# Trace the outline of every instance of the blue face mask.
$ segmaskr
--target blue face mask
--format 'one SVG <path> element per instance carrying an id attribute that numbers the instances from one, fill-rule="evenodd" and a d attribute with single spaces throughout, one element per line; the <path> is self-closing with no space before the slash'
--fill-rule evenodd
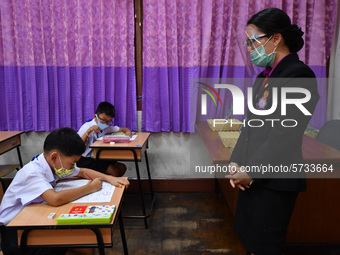
<path id="1" fill-rule="evenodd" d="M 102 123 L 101 123 L 99 119 L 98 118 L 98 117 L 96 113 L 97 123 L 98 127 L 102 130 L 108 127 L 110 126 Z"/>
<path id="2" fill-rule="evenodd" d="M 276 46 L 275 48 L 272 53 L 271 53 L 268 55 L 265 50 L 264 47 L 266 44 L 271 38 L 271 36 L 264 45 L 261 45 L 250 52 L 251 60 L 256 66 L 263 67 L 267 67 L 272 66 L 272 65 L 274 62 L 276 54 Z"/>

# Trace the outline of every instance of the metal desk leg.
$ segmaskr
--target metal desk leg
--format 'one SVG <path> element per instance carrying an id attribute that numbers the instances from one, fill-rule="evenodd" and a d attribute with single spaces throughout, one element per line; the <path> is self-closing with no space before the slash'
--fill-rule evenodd
<path id="1" fill-rule="evenodd" d="M 6 189 L 4 181 L 0 176 L 0 181 L 2 186 L 2 190 L 4 194 L 6 190 Z"/>
<path id="2" fill-rule="evenodd" d="M 147 154 L 145 150 L 145 156 L 147 169 L 149 184 L 151 196 L 152 201 L 147 215 L 146 214 L 144 196 L 140 175 L 138 161 L 137 155 L 135 151 L 133 150 L 131 150 L 134 155 L 135 166 L 136 170 L 137 178 L 139 187 L 140 197 L 141 195 L 142 208 L 143 216 L 124 216 L 124 218 L 137 218 L 144 219 L 145 229 L 146 227 L 147 230 L 148 226 L 147 218 L 150 217 L 152 212 L 156 197 L 153 189 L 151 176 L 150 171 Z"/>
<path id="3" fill-rule="evenodd" d="M 142 183 L 141 181 L 139 167 L 137 154 L 135 150 L 136 149 L 128 148 L 123 150 L 126 150 L 131 151 L 134 157 L 135 166 L 138 183 L 140 196 L 142 205 L 142 211 L 143 215 L 139 216 L 131 216 L 133 215 L 126 216 L 122 216 L 123 218 L 127 218 L 144 219 L 145 228 L 147 229 L 148 227 L 147 218 L 151 216 L 151 212 L 152 212 L 155 200 L 155 194 L 153 189 L 150 171 L 149 164 L 146 151 L 145 152 L 146 162 L 148 177 L 152 199 L 151 205 L 148 214 L 146 214 L 146 210 L 144 198 L 144 195 L 142 187 Z M 99 148 L 96 155 L 96 165 L 100 159 L 100 154 L 102 151 L 109 150 L 121 150 L 120 148 L 116 148 L 112 147 L 114 148 Z"/>
<path id="4" fill-rule="evenodd" d="M 22 159 L 21 156 L 19 147 L 17 147 L 17 152 L 20 164 L 21 168 L 23 167 Z"/>
<path id="5" fill-rule="evenodd" d="M 26 253 L 27 245 L 27 241 L 28 235 L 30 231 L 29 229 L 25 230 L 24 230 L 21 237 L 20 244 L 20 254 L 24 254 Z"/>
<path id="6" fill-rule="evenodd" d="M 147 153 L 146 149 L 145 152 L 145 157 L 147 169 L 149 183 L 151 198 L 152 199 L 151 204 L 147 218 L 148 217 L 151 215 L 154 205 L 156 197 L 155 193 L 154 193 L 152 181 L 151 176 L 149 165 Z"/>
<path id="7" fill-rule="evenodd" d="M 135 160 L 135 165 L 136 171 L 138 182 L 140 193 L 142 205 L 142 209 L 144 221 L 145 228 L 147 229 L 148 227 L 147 219 L 146 215 L 145 204 L 143 192 L 142 185 L 140 177 L 140 175 L 138 163 L 137 156 L 135 152 L 136 151 L 133 151 Z"/>
<path id="8" fill-rule="evenodd" d="M 98 247 L 99 253 L 101 255 L 105 255 L 104 244 L 102 235 L 99 229 L 97 228 L 90 228 L 95 234 L 97 238 Z"/>
<path id="9" fill-rule="evenodd" d="M 149 183 L 151 195 L 153 200 L 154 197 L 154 192 L 152 182 L 150 171 L 148 159 L 147 152 L 145 149 L 145 157 L 147 169 Z"/>
<path id="10" fill-rule="evenodd" d="M 124 250 L 124 255 L 128 255 L 128 250 L 126 240 L 124 227 L 122 218 L 121 213 L 122 212 L 119 212 L 118 217 L 120 229 L 121 236 L 123 248 Z"/>

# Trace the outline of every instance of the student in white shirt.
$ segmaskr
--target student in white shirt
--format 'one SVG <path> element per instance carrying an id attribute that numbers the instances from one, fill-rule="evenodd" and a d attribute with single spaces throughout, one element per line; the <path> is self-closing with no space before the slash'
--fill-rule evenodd
<path id="1" fill-rule="evenodd" d="M 76 162 L 78 161 L 85 149 L 85 145 L 76 132 L 70 128 L 62 128 L 53 131 L 47 137 L 44 143 L 44 152 L 32 161 L 19 170 L 11 183 L 5 193 L 0 208 L 1 247 L 4 255 L 13 254 L 20 254 L 16 232 L 9 228 L 5 227 L 25 206 L 34 203 L 46 202 L 52 206 L 59 206 L 70 202 L 90 193 L 100 190 L 102 186 L 102 181 L 106 181 L 118 187 L 125 185 L 130 185 L 128 181 L 122 178 L 104 174 L 90 169 L 76 167 Z M 56 182 L 61 179 L 74 176 L 82 178 L 87 178 L 86 174 L 94 180 L 90 180 L 87 184 L 81 187 L 57 192 L 54 189 Z M 75 250 L 83 254 L 93 254 L 95 249 L 69 249 L 66 254 L 72 254 Z M 55 248 L 51 254 L 57 254 Z"/>
<path id="2" fill-rule="evenodd" d="M 126 136 L 131 136 L 131 131 L 126 127 L 110 126 L 115 115 L 115 107 L 111 103 L 107 102 L 101 102 L 98 106 L 95 114 L 93 119 L 83 124 L 79 130 L 78 133 L 84 142 L 86 146 L 85 152 L 83 153 L 81 158 L 77 164 L 78 166 L 93 169 L 103 173 L 109 174 L 115 176 L 122 176 L 126 173 L 126 168 L 125 164 L 114 161 L 109 161 L 101 160 L 97 162 L 93 157 L 93 151 L 90 147 L 97 139 L 102 137 L 107 134 L 118 132 L 124 132 Z"/>

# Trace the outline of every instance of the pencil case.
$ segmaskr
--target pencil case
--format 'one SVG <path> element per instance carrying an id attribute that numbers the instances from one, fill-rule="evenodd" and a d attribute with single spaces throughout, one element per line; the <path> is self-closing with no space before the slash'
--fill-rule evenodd
<path id="1" fill-rule="evenodd" d="M 57 219 L 57 224 L 61 225 L 78 224 L 93 224 L 110 223 L 116 207 L 115 205 L 92 205 L 84 207 L 78 208 L 81 206 L 76 206 L 72 208 L 69 214 L 61 214 Z M 82 209 L 81 211 L 85 211 L 85 213 L 71 213 L 71 212 L 76 211 L 78 211 L 77 208 Z"/>
<path id="2" fill-rule="evenodd" d="M 113 213 L 109 213 L 107 212 L 105 213 L 96 213 L 88 214 L 90 213 L 76 214 L 61 214 L 57 219 L 57 224 L 60 225 L 84 224 L 103 224 L 110 223 L 112 219 Z"/>

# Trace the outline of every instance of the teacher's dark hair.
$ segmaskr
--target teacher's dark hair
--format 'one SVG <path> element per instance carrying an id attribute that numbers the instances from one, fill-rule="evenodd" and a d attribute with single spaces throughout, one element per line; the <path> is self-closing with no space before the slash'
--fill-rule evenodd
<path id="1" fill-rule="evenodd" d="M 280 33 L 283 38 L 285 43 L 291 52 L 297 52 L 304 46 L 304 41 L 302 37 L 304 33 L 296 24 L 291 24 L 291 21 L 289 17 L 285 12 L 280 9 L 276 8 L 267 8 L 257 13 L 251 17 L 247 24 L 248 25 L 252 24 L 256 26 L 264 33 L 268 35 L 272 35 L 276 33 Z"/>

